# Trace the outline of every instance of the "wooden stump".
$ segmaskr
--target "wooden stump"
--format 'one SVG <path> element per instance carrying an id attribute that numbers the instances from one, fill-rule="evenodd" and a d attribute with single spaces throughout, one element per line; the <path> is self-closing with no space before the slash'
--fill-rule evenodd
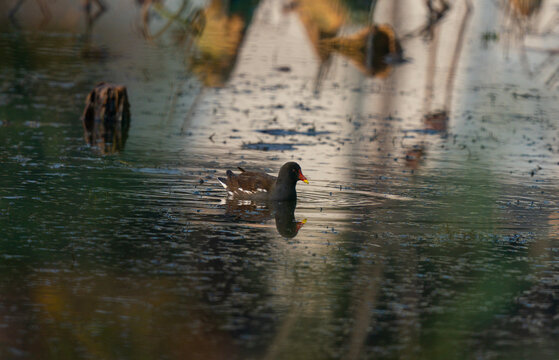
<path id="1" fill-rule="evenodd" d="M 86 105 L 81 119 L 84 131 L 84 138 L 89 145 L 99 148 L 102 153 L 107 154 L 118 152 L 124 149 L 125 144 L 130 124 L 130 113 L 126 87 L 125 86 L 112 84 L 101 82 L 90 92 L 86 99 Z"/>

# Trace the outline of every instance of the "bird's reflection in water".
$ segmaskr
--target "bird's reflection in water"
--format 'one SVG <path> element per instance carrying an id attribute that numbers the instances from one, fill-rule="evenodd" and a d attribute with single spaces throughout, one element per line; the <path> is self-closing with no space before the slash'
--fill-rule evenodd
<path id="1" fill-rule="evenodd" d="M 264 222 L 274 217 L 277 231 L 282 237 L 291 238 L 295 237 L 298 233 L 302 226 L 306 223 L 306 219 L 299 221 L 295 220 L 294 212 L 298 201 L 279 201 L 257 202 L 251 200 L 225 199 L 226 214 L 233 217 L 237 220 L 249 222 Z"/>

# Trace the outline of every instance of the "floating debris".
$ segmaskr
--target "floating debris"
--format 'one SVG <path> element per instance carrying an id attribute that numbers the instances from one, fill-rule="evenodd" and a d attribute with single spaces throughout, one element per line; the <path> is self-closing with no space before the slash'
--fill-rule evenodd
<path id="1" fill-rule="evenodd" d="M 289 130 L 283 129 L 272 129 L 254 130 L 257 132 L 266 134 L 274 136 L 291 136 L 296 135 L 315 136 L 333 134 L 329 131 L 316 131 L 315 128 L 310 128 L 306 131 Z"/>
<path id="2" fill-rule="evenodd" d="M 299 146 L 304 146 L 309 144 L 295 143 L 268 143 L 260 142 L 258 143 L 246 143 L 242 145 L 242 149 L 252 150 L 271 151 L 290 151 L 294 150 Z"/>

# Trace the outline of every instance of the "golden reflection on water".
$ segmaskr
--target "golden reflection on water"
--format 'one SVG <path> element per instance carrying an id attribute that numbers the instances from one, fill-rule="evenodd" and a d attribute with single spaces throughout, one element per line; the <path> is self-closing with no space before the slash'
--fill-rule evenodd
<path id="1" fill-rule="evenodd" d="M 392 67 L 388 64 L 386 59 L 390 58 L 393 64 L 403 57 L 403 51 L 399 41 L 393 29 L 390 25 L 385 24 L 383 25 L 373 25 L 347 37 L 338 37 L 322 40 L 321 45 L 321 53 L 328 53 L 336 52 L 350 59 L 359 70 L 368 75 L 383 78 L 388 76 Z M 372 59 L 369 59 L 368 52 L 372 52 Z"/>
<path id="2" fill-rule="evenodd" d="M 86 278 L 70 274 L 42 276 L 40 285 L 33 289 L 32 299 L 41 309 L 35 324 L 40 330 L 39 336 L 52 342 L 47 353 L 39 349 L 28 349 L 34 354 L 41 352 L 48 358 L 77 358 L 87 354 L 99 359 L 119 357 L 136 358 L 158 358 L 163 354 L 170 359 L 225 359 L 227 355 L 238 351 L 231 337 L 224 331 L 218 330 L 219 324 L 216 318 L 197 310 L 197 303 L 173 294 L 177 284 L 173 279 L 151 277 L 119 278 Z M 195 283 L 183 284 L 183 286 L 197 287 Z M 179 315 L 183 322 L 177 323 L 174 319 Z M 170 328 L 171 323 L 176 324 Z"/>
<path id="3" fill-rule="evenodd" d="M 242 18 L 236 14 L 228 15 L 225 11 L 222 1 L 214 0 L 204 10 L 204 27 L 194 41 L 196 47 L 192 53 L 187 55 L 190 69 L 198 76 L 205 86 L 214 87 L 223 86 L 227 80 L 230 73 L 235 63 L 235 61 L 246 25 Z"/>
<path id="4" fill-rule="evenodd" d="M 509 0 L 508 2 L 510 11 L 514 13 L 517 17 L 529 17 L 535 15 L 536 12 L 540 10 L 543 0 Z"/>

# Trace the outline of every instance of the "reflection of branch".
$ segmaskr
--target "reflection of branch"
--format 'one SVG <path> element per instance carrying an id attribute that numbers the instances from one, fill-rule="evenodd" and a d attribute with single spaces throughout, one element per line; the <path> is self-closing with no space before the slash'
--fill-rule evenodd
<path id="1" fill-rule="evenodd" d="M 546 85 L 549 87 L 550 87 L 554 86 L 558 81 L 559 83 L 559 68 L 557 68 L 548 78 L 546 81 Z"/>
<path id="2" fill-rule="evenodd" d="M 373 38 L 375 33 L 376 32 L 372 31 L 368 34 L 367 38 L 366 47 L 366 58 L 365 63 L 368 64 L 372 64 L 374 55 L 374 40 Z M 374 15 L 377 2 L 377 0 L 372 0 L 370 6 L 368 23 L 369 27 L 374 26 Z"/>
<path id="3" fill-rule="evenodd" d="M 320 64 L 315 80 L 314 85 L 314 93 L 315 97 L 319 97 L 319 96 L 323 81 L 326 77 L 331 66 L 332 60 L 331 56 L 329 54 L 326 59 L 321 61 Z"/>
<path id="4" fill-rule="evenodd" d="M 512 33 L 505 40 L 505 45 L 508 53 L 508 46 L 511 36 L 516 41 L 520 42 L 523 47 L 524 39 L 528 33 L 532 31 L 532 26 L 534 17 L 539 11 L 542 4 L 542 0 L 511 0 L 505 1 L 503 0 L 502 8 L 505 15 L 505 18 L 503 26 L 505 29 L 505 33 Z M 556 20 L 556 16 L 550 20 Z"/>
<path id="5" fill-rule="evenodd" d="M 13 19 L 21 6 L 24 2 L 26 0 L 19 0 L 14 7 L 10 10 L 9 15 L 8 15 L 10 19 Z"/>
<path id="6" fill-rule="evenodd" d="M 559 53 L 559 48 L 555 48 L 547 49 L 531 47 L 526 47 L 525 50 L 535 52 L 547 54 L 547 56 L 539 65 L 534 68 L 534 73 L 542 73 L 545 68 L 552 65 L 554 61 Z M 559 68 L 556 68 L 548 78 L 545 82 L 548 87 L 553 87 L 559 80 Z"/>
<path id="7" fill-rule="evenodd" d="M 262 358 L 265 360 L 273 360 L 279 357 L 281 348 L 287 348 L 288 340 L 289 336 L 297 320 L 300 316 L 300 310 L 298 310 L 296 304 L 292 304 L 290 309 L 285 319 L 282 323 L 279 329 L 276 334 L 272 343 L 269 347 L 266 355 Z"/>
<path id="8" fill-rule="evenodd" d="M 194 114 L 196 108 L 205 91 L 206 87 L 202 87 L 201 89 L 193 101 L 183 121 L 183 126 L 182 124 L 180 133 L 184 135 L 186 127 L 190 121 L 190 120 Z"/>
<path id="9" fill-rule="evenodd" d="M 541 34 L 546 35 L 550 34 L 558 25 L 559 21 L 559 12 L 558 14 L 556 10 L 552 18 L 542 27 Z"/>
<path id="10" fill-rule="evenodd" d="M 39 7 L 43 16 L 43 20 L 41 22 L 40 27 L 42 27 L 46 25 L 50 20 L 52 18 L 52 14 L 48 6 L 45 2 L 45 0 L 35 0 Z M 14 18 L 16 14 L 25 1 L 26 0 L 18 0 L 18 1 L 14 7 L 10 10 L 9 15 L 8 15 L 12 22 L 14 21 Z"/>
<path id="11" fill-rule="evenodd" d="M 433 31 L 432 40 L 429 45 L 428 56 L 427 68 L 425 73 L 426 77 L 425 88 L 424 113 L 428 113 L 431 109 L 432 103 L 434 96 L 434 87 L 435 89 L 434 81 L 436 70 L 439 41 L 440 36 L 438 30 L 437 32 Z"/>
<path id="12" fill-rule="evenodd" d="M 470 160 L 472 154 L 471 151 L 467 145 L 463 144 L 460 147 L 460 149 L 464 149 L 468 151 L 468 158 L 466 159 Z"/>
<path id="13" fill-rule="evenodd" d="M 175 22 L 186 8 L 187 0 L 183 0 L 180 8 L 174 13 L 170 13 L 165 10 L 158 0 L 146 0 L 142 7 L 142 21 L 144 29 L 144 35 L 147 40 L 151 41 L 157 38 L 167 31 L 170 26 Z M 150 9 L 153 8 L 158 14 L 167 19 L 167 23 L 158 31 L 154 34 L 151 34 L 149 27 L 150 15 L 149 17 Z"/>
<path id="14" fill-rule="evenodd" d="M 546 53 L 553 56 L 559 55 L 559 48 L 550 48 L 550 49 L 531 47 L 526 47 L 526 50 L 529 51 L 544 53 Z"/>
<path id="15" fill-rule="evenodd" d="M 177 101 L 179 97 L 182 93 L 182 88 L 184 84 L 187 81 L 184 79 L 180 80 L 176 87 L 176 89 L 173 93 L 170 100 L 168 113 L 167 114 L 165 118 L 165 123 L 169 123 L 169 122 L 174 116 L 176 108 Z"/>
<path id="16" fill-rule="evenodd" d="M 428 21 L 426 25 L 422 30 L 420 34 L 430 39 L 431 39 L 435 26 L 439 24 L 439 22 L 443 19 L 450 7 L 446 0 L 441 0 L 441 9 L 436 9 L 433 5 L 433 0 L 427 0 L 427 5 L 429 12 L 429 16 Z"/>
<path id="17" fill-rule="evenodd" d="M 441 7 L 436 9 L 433 5 L 433 0 L 426 0 L 426 5 L 428 9 L 428 16 L 427 23 L 423 26 L 416 30 L 410 32 L 402 37 L 404 39 L 421 35 L 427 39 L 432 40 L 436 26 L 440 23 L 450 8 L 450 6 L 446 0 L 440 0 Z"/>
<path id="18" fill-rule="evenodd" d="M 354 289 L 360 294 L 356 301 L 356 306 L 354 314 L 354 321 L 351 334 L 349 341 L 349 346 L 348 353 L 344 358 L 349 360 L 358 359 L 363 349 L 368 333 L 373 321 L 373 317 L 371 309 L 375 309 L 375 303 L 378 296 L 378 291 L 383 268 L 382 261 L 371 265 L 362 263 L 360 270 L 367 282 L 364 289 L 360 287 Z"/>
<path id="19" fill-rule="evenodd" d="M 448 76 L 447 83 L 444 106 L 445 109 L 449 110 L 452 102 L 453 88 L 457 67 L 463 47 L 466 27 L 472 11 L 473 7 L 471 0 L 465 0 L 466 10 L 464 14 L 458 35 L 456 46 L 451 64 L 450 69 Z"/>
<path id="20" fill-rule="evenodd" d="M 510 9 L 514 14 L 517 18 L 528 18 L 535 14 L 541 7 L 543 0 L 509 0 L 508 3 Z"/>
<path id="21" fill-rule="evenodd" d="M 107 10 L 107 6 L 101 1 L 103 0 L 85 0 L 84 7 L 86 14 L 87 20 L 87 24 L 88 28 L 92 27 L 93 25 L 102 14 Z M 96 3 L 97 5 L 97 11 L 92 14 L 91 11 L 92 6 L 92 2 Z"/>
<path id="22" fill-rule="evenodd" d="M 376 7 L 376 5 L 378 1 L 376 0 L 371 0 L 371 4 L 370 4 L 368 20 L 368 25 L 373 25 L 374 23 L 374 15 Z"/>

